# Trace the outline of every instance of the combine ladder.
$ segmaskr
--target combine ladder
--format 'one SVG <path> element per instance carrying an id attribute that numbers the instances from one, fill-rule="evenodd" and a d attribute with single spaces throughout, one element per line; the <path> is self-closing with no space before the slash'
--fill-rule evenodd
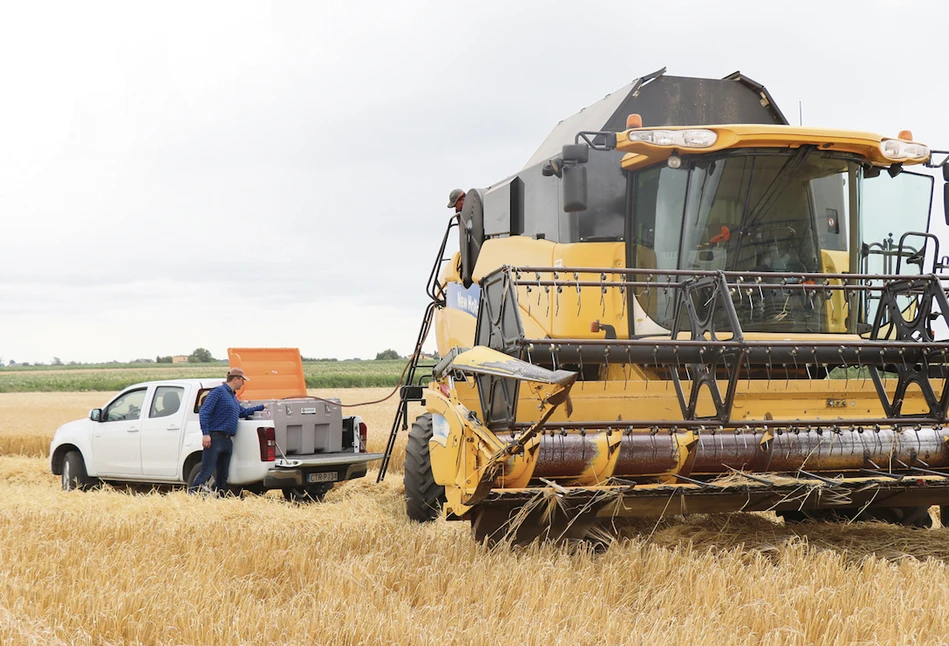
<path id="1" fill-rule="evenodd" d="M 450 258 L 445 258 L 445 249 L 452 229 L 458 226 L 458 216 L 451 218 L 446 229 L 437 257 L 429 277 L 426 291 L 431 301 L 427 306 L 407 372 L 400 386 L 400 400 L 377 476 L 377 483 L 384 480 L 400 426 L 403 431 L 408 430 L 408 402 L 424 402 L 424 386 L 416 382 L 418 370 L 421 367 L 431 372 L 435 364 L 419 366 L 422 353 L 422 347 L 428 335 L 436 308 L 445 307 L 446 297 L 443 287 L 438 280 L 438 274 L 442 265 Z"/>
<path id="2" fill-rule="evenodd" d="M 376 482 L 382 482 L 386 474 L 391 455 L 393 451 L 399 429 L 408 430 L 408 402 L 424 402 L 424 387 L 416 382 L 416 376 L 419 366 L 422 347 L 431 325 L 436 304 L 433 300 L 427 307 L 419 333 L 414 351 L 403 383 L 400 387 L 400 400 L 380 466 Z"/>

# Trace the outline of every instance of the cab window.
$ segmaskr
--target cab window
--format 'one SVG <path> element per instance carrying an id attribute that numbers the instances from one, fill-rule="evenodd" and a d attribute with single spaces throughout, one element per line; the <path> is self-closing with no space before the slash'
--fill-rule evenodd
<path id="1" fill-rule="evenodd" d="M 197 395 L 193 412 L 198 413 L 200 409 L 207 397 L 211 389 L 207 388 L 208 389 L 201 389 Z"/>
<path id="2" fill-rule="evenodd" d="M 103 420 L 107 422 L 139 419 L 141 415 L 141 410 L 145 397 L 146 389 L 140 389 L 123 393 L 106 408 Z"/>
<path id="3" fill-rule="evenodd" d="M 159 386 L 156 390 L 149 412 L 149 418 L 157 418 L 170 416 L 175 414 L 180 410 L 183 398 L 184 388 L 180 387 L 166 386 Z"/>

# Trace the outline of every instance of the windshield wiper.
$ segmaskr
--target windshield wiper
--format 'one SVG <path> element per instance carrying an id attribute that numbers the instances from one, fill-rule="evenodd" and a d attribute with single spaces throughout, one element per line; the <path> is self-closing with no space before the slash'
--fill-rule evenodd
<path id="1" fill-rule="evenodd" d="M 811 151 L 811 146 L 801 146 L 793 157 L 789 158 L 777 173 L 768 187 L 748 216 L 747 223 L 743 223 L 742 230 L 748 230 L 758 223 L 769 210 L 789 185 L 793 177 L 802 166 L 806 158 Z"/>
<path id="2" fill-rule="evenodd" d="M 743 245 L 745 238 L 770 209 L 788 186 L 793 178 L 801 167 L 811 150 L 810 146 L 801 146 L 794 155 L 787 160 L 778 171 L 757 203 L 751 210 L 747 218 L 742 217 L 742 223 L 739 229 L 736 253 L 736 258 L 740 258 Z M 748 193 L 752 190 L 749 182 Z M 755 168 L 752 164 L 752 173 Z"/>

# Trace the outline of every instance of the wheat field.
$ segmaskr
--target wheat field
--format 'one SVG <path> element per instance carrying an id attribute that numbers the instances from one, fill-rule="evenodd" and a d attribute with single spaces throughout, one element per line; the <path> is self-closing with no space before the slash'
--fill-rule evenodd
<path id="1" fill-rule="evenodd" d="M 575 546 L 486 547 L 473 543 L 466 523 L 413 524 L 404 516 L 401 481 L 403 433 L 386 482 L 375 484 L 375 475 L 336 487 L 321 505 L 288 504 L 276 494 L 238 499 L 201 499 L 179 492 L 132 493 L 106 488 L 90 492 L 60 492 L 58 479 L 49 473 L 45 455 L 54 427 L 106 402 L 107 393 L 0 394 L 0 643 L 5 644 L 619 644 L 939 644 L 949 642 L 949 630 L 942 604 L 949 594 L 949 529 L 917 530 L 872 523 L 786 526 L 768 514 L 676 517 L 629 528 L 603 552 Z M 391 401 L 354 410 L 370 424 L 372 451 L 382 448 L 396 404 Z M 346 404 L 380 398 L 385 389 L 312 392 L 340 396 Z"/>

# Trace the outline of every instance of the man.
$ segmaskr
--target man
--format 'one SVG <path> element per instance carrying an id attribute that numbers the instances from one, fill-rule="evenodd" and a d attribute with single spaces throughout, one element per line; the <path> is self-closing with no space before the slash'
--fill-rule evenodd
<path id="1" fill-rule="evenodd" d="M 264 404 L 251 407 L 241 407 L 236 394 L 248 379 L 241 368 L 231 368 L 227 374 L 225 383 L 213 389 L 208 393 L 199 413 L 203 449 L 201 469 L 194 481 L 188 485 L 188 493 L 194 493 L 207 482 L 214 470 L 215 480 L 214 486 L 219 495 L 225 494 L 229 468 L 233 447 L 233 437 L 236 433 L 239 417 L 248 417 L 255 412 L 266 409 Z"/>
<path id="2" fill-rule="evenodd" d="M 466 194 L 463 190 L 456 188 L 451 191 L 449 197 L 449 202 L 447 206 L 449 208 L 455 207 L 456 215 L 461 213 L 463 206 Z"/>

